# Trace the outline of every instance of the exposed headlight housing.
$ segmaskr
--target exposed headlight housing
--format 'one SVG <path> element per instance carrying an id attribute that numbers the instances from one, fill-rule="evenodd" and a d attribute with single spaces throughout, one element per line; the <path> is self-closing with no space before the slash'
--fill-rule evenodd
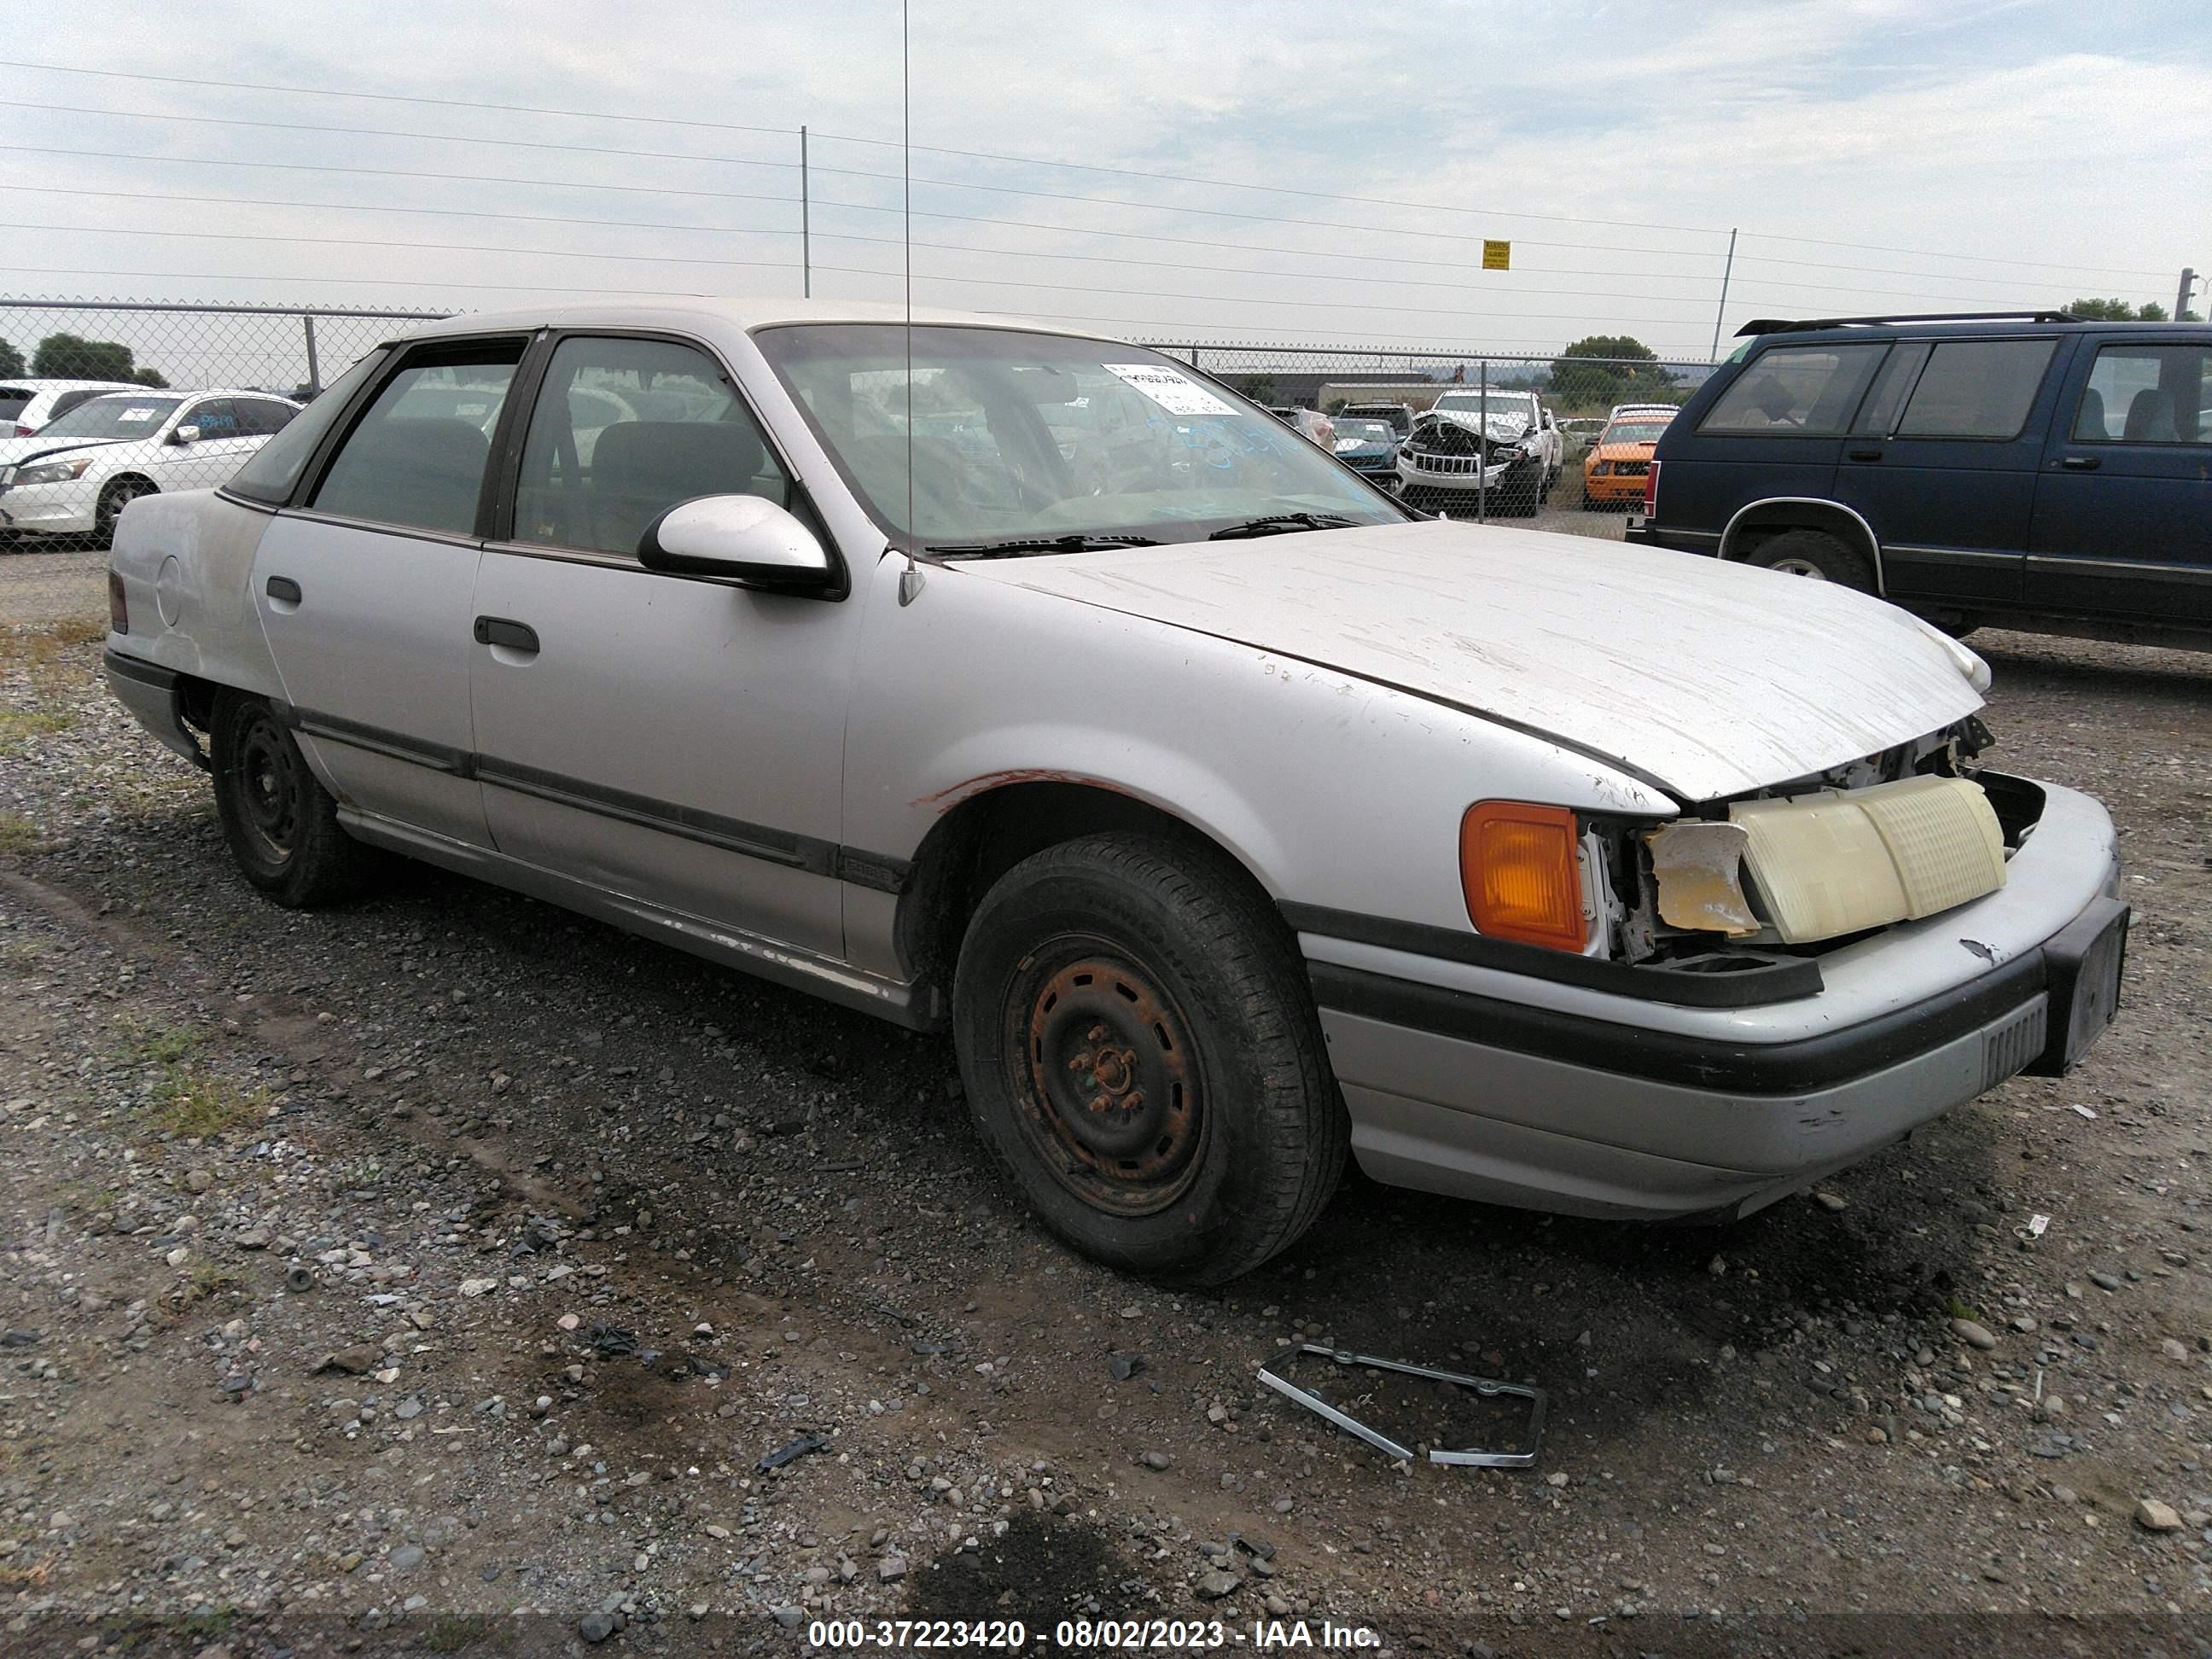
<path id="1" fill-rule="evenodd" d="M 93 463 L 90 457 L 82 457 L 67 460 L 41 463 L 16 467 L 10 480 L 11 487 L 54 483 L 70 481 L 81 477 Z"/>

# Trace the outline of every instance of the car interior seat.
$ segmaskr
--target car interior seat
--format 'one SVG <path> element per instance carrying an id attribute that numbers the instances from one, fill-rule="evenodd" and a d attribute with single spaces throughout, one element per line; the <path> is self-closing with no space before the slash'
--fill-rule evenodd
<path id="1" fill-rule="evenodd" d="M 2101 392 L 2093 386 L 2085 391 L 2072 434 L 2075 441 L 2108 441 L 2112 435 L 2107 422 L 2106 406 Z"/>
<path id="2" fill-rule="evenodd" d="M 2145 442 L 2178 442 L 2175 403 L 2172 394 L 2153 388 L 2146 388 L 2136 393 L 2130 404 L 2124 434 L 2125 441 Z"/>
<path id="3" fill-rule="evenodd" d="M 348 442 L 312 504 L 320 511 L 466 535 L 473 531 L 489 444 L 482 428 L 467 421 L 452 417 L 394 418 L 362 425 Z"/>
<path id="4" fill-rule="evenodd" d="M 765 459 L 761 439 L 747 422 L 630 421 L 609 425 L 599 434 L 591 459 L 592 544 L 611 550 L 635 550 L 647 526 L 669 507 L 697 496 L 753 492 Z"/>

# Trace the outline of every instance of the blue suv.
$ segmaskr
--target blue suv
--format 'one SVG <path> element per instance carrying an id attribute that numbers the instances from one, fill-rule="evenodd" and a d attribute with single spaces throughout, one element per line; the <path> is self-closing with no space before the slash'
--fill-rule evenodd
<path id="1" fill-rule="evenodd" d="M 1877 592 L 1959 634 L 1983 625 L 2212 648 L 2212 327 L 2199 324 L 2085 322 L 2053 312 L 1749 323 L 1737 351 L 1687 402 L 1657 446 L 1641 520 L 1630 525 L 1630 540 L 1717 556 Z"/>

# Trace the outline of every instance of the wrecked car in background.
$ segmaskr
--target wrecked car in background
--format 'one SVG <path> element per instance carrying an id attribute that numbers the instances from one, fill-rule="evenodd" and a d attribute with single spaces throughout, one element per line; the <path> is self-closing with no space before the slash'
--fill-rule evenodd
<path id="1" fill-rule="evenodd" d="M 159 738 L 210 769 L 225 838 L 245 878 L 280 903 L 309 907 L 357 890 L 381 848 L 482 877 L 912 1028 L 951 1030 L 978 1133 L 1044 1220 L 1072 1244 L 1121 1268 L 1209 1283 L 1249 1271 L 1315 1224 L 1350 1153 L 1384 1182 L 1589 1215 L 1654 1218 L 1747 1212 L 2022 1071 L 2070 1066 L 2112 1016 L 2126 928 L 2112 823 L 2092 799 L 1981 769 L 1983 663 L 1932 628 L 1869 596 L 1692 556 L 1420 519 L 1257 408 L 1156 352 L 1042 326 L 837 305 L 715 303 L 541 309 L 433 323 L 374 351 L 216 491 L 142 499 L 124 513 L 112 559 L 109 684 Z M 456 386 L 491 400 L 484 418 L 424 412 Z"/>

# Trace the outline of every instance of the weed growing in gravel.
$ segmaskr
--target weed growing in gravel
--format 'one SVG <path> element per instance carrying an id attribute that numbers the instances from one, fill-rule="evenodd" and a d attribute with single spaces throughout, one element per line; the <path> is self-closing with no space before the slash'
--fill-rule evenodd
<path id="1" fill-rule="evenodd" d="M 95 615 L 84 615 L 36 628 L 15 627 L 0 633 L 0 667 L 21 673 L 43 691 L 86 684 L 97 671 L 87 647 L 106 637 L 106 621 Z"/>
<path id="2" fill-rule="evenodd" d="M 50 735 L 69 729 L 73 722 L 68 715 L 50 711 L 0 708 L 0 757 L 19 753 L 35 738 Z"/>
<path id="3" fill-rule="evenodd" d="M 173 1066 L 156 1095 L 162 1103 L 154 1120 L 160 1128 L 185 1137 L 209 1138 L 265 1119 L 271 1100 L 265 1087 L 248 1091 L 196 1066 Z"/>
<path id="4" fill-rule="evenodd" d="M 435 1620 L 424 1637 L 424 1645 L 433 1652 L 447 1653 L 460 1651 L 496 1634 L 499 1646 L 505 1647 L 509 1632 L 489 1618 L 449 1615 Z"/>
<path id="5" fill-rule="evenodd" d="M 10 811 L 0 811 L 0 855 L 29 856 L 43 851 L 46 845 L 46 838 L 34 822 L 23 815 Z"/>
<path id="6" fill-rule="evenodd" d="M 198 1052 L 204 1041 L 203 1035 L 188 1028 L 155 1026 L 130 1021 L 120 1025 L 125 1037 L 118 1050 L 121 1057 L 131 1063 L 177 1068 Z"/>

